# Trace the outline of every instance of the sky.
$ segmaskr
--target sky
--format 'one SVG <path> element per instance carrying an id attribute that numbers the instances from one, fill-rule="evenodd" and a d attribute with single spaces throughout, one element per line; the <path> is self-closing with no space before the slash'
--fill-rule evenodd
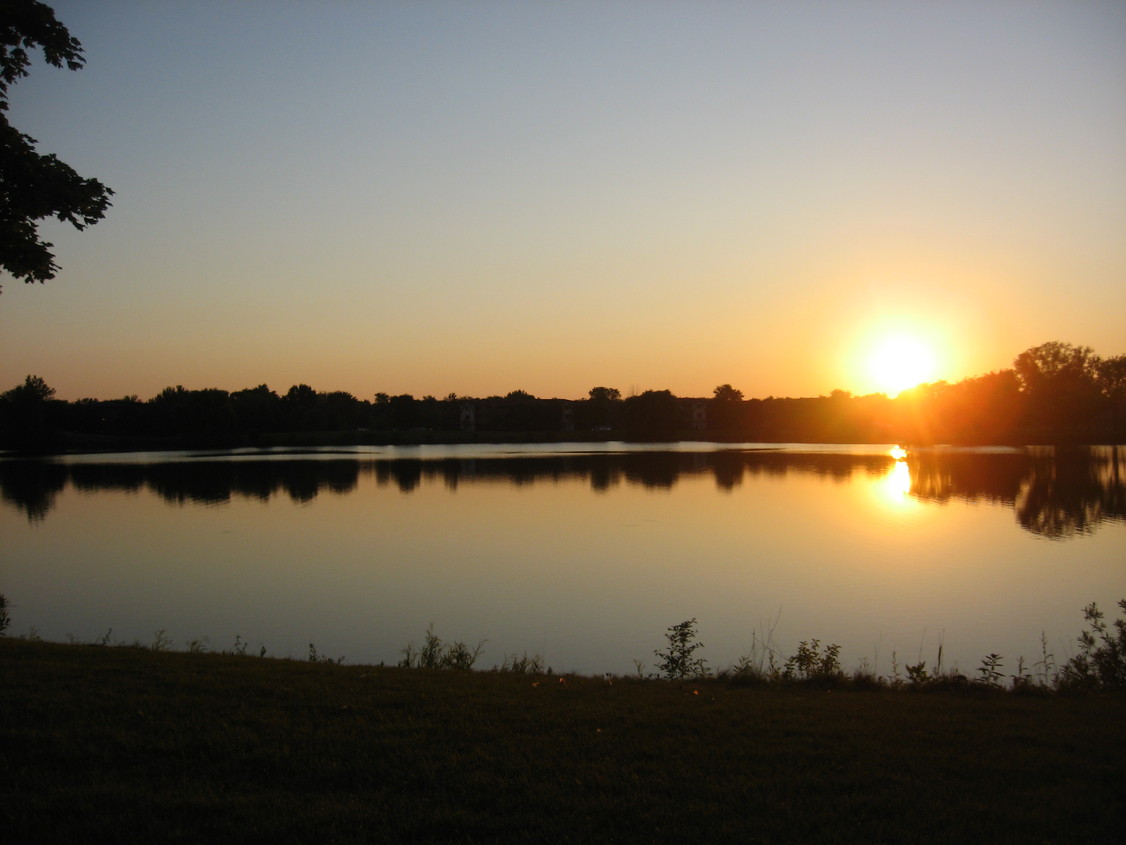
<path id="1" fill-rule="evenodd" d="M 63 269 L 43 286 L 0 277 L 0 391 L 38 374 L 64 399 L 151 397 L 168 385 L 236 390 L 265 383 L 281 394 L 296 383 L 371 399 L 374 393 L 486 396 L 522 389 L 540 397 L 584 398 L 592 386 L 703 397 L 727 382 L 751 397 L 891 392 L 868 366 L 872 348 L 889 348 L 919 381 L 954 381 L 1008 367 L 1019 352 L 1053 339 L 1092 347 L 1100 355 L 1126 354 L 1126 3 L 1115 0 L 620 2 L 209 0 L 59 0 L 49 5 L 85 48 L 86 67 L 75 73 L 39 64 L 10 90 L 10 122 L 77 170 L 116 191 L 106 219 L 81 233 L 53 220 L 40 225 Z"/>

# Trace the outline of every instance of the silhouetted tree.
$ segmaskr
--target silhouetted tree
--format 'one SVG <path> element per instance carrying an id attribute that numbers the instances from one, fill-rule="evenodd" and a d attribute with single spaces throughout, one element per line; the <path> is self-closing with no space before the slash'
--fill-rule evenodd
<path id="1" fill-rule="evenodd" d="M 58 269 L 50 244 L 38 238 L 38 221 L 51 217 L 70 223 L 80 230 L 101 220 L 110 204 L 111 190 L 97 180 L 83 178 L 54 155 L 40 155 L 35 148 L 36 140 L 10 126 L 7 118 L 9 87 L 27 74 L 33 51 L 41 49 L 44 59 L 54 67 L 78 70 L 84 65 L 81 45 L 56 18 L 51 8 L 36 0 L 4 0 L 0 5 L 0 268 L 28 283 L 53 279 Z"/>
<path id="2" fill-rule="evenodd" d="M 312 406 L 316 401 L 316 392 L 313 388 L 306 384 L 292 385 L 284 397 L 286 401 L 302 406 Z"/>
<path id="3" fill-rule="evenodd" d="M 24 383 L 4 393 L 3 398 L 16 402 L 44 402 L 54 397 L 56 391 L 47 385 L 44 379 L 36 375 L 26 375 Z"/>
<path id="4" fill-rule="evenodd" d="M 0 427 L 12 438 L 14 445 L 22 449 L 43 449 L 51 445 L 55 431 L 58 426 L 59 410 L 65 407 L 65 403 L 51 401 L 55 392 L 40 376 L 28 375 L 22 384 L 0 394 Z"/>
<path id="5" fill-rule="evenodd" d="M 736 402 L 744 400 L 742 391 L 732 387 L 732 385 L 726 383 L 716 387 L 713 392 L 713 399 L 719 402 Z"/>
<path id="6" fill-rule="evenodd" d="M 319 394 L 317 400 L 318 405 L 322 410 L 324 415 L 326 429 L 335 431 L 354 430 L 362 426 L 364 422 L 366 405 L 351 394 L 345 391 L 336 391 L 325 394 Z"/>
<path id="7" fill-rule="evenodd" d="M 958 429 L 954 439 L 960 442 L 993 443 L 1005 442 L 1014 439 L 1021 412 L 1021 400 L 1016 372 L 1012 368 L 962 380 L 953 387 L 948 414 Z"/>
<path id="8" fill-rule="evenodd" d="M 456 427 L 457 407 L 455 403 L 437 399 L 434 395 L 428 394 L 415 401 L 414 420 L 411 427 L 427 430 L 448 430 Z"/>
<path id="9" fill-rule="evenodd" d="M 953 385 L 943 381 L 920 385 L 902 392 L 894 401 L 896 419 L 892 434 L 894 439 L 915 443 L 1002 443 L 1018 439 L 1018 428 L 1025 403 L 1020 393 L 1015 370 L 1009 369 L 963 380 Z"/>
<path id="10" fill-rule="evenodd" d="M 98 403 L 99 425 L 89 431 L 96 433 L 124 436 L 133 436 L 149 434 L 153 431 L 151 408 L 147 403 L 141 402 L 135 394 L 115 400 L 111 400 Z"/>
<path id="11" fill-rule="evenodd" d="M 674 439 L 678 428 L 678 417 L 679 411 L 675 395 L 670 390 L 664 390 L 648 390 L 638 395 L 628 397 L 623 403 L 626 426 L 631 436 L 643 439 Z"/>
<path id="12" fill-rule="evenodd" d="M 282 402 L 288 429 L 296 431 L 320 431 L 325 429 L 327 425 L 324 409 L 318 406 L 318 393 L 310 386 L 304 383 L 291 386 L 283 398 Z"/>
<path id="13" fill-rule="evenodd" d="M 579 425 L 584 428 L 597 429 L 609 429 L 615 427 L 617 422 L 617 411 L 620 405 L 621 394 L 618 389 L 602 386 L 598 386 L 590 389 L 588 393 L 589 399 L 581 408 Z"/>
<path id="14" fill-rule="evenodd" d="M 612 402 L 620 400 L 621 396 L 619 389 L 601 386 L 590 389 L 588 393 L 589 399 L 594 402 Z"/>
<path id="15" fill-rule="evenodd" d="M 390 395 L 384 392 L 378 392 L 374 394 L 372 405 L 369 406 L 369 423 L 370 427 L 376 430 L 387 430 L 391 428 L 391 416 Z"/>
<path id="16" fill-rule="evenodd" d="M 188 390 L 181 385 L 166 388 L 148 402 L 153 414 L 152 418 L 156 433 L 181 437 L 193 443 L 216 445 L 223 443 L 235 433 L 235 418 L 229 392 L 218 389 Z"/>
<path id="17" fill-rule="evenodd" d="M 1014 370 L 1025 398 L 1029 433 L 1067 439 L 1077 435 L 1087 427 L 1099 408 L 1100 393 L 1097 378 L 1099 360 L 1090 348 L 1054 341 L 1024 351 L 1014 360 Z"/>
<path id="18" fill-rule="evenodd" d="M 1126 402 L 1126 354 L 1100 360 L 1097 365 L 1096 374 L 1099 391 L 1106 399 L 1115 404 Z"/>
<path id="19" fill-rule="evenodd" d="M 410 394 L 402 394 L 389 398 L 389 413 L 388 422 L 390 427 L 395 430 L 407 430 L 417 428 L 421 425 L 421 411 L 418 401 Z"/>
<path id="20" fill-rule="evenodd" d="M 743 392 L 726 383 L 716 387 L 713 392 L 713 397 L 709 404 L 709 416 L 710 426 L 718 431 L 732 433 L 742 425 Z"/>
<path id="21" fill-rule="evenodd" d="M 238 428 L 241 432 L 258 434 L 273 431 L 278 428 L 281 409 L 281 398 L 265 384 L 261 384 L 254 388 L 241 390 L 230 395 Z"/>
<path id="22" fill-rule="evenodd" d="M 1093 378 L 1099 360 L 1090 347 L 1077 346 L 1067 343 L 1052 341 L 1022 352 L 1014 361 L 1014 367 L 1022 390 L 1032 391 L 1047 383 L 1055 381 L 1079 381 Z"/>

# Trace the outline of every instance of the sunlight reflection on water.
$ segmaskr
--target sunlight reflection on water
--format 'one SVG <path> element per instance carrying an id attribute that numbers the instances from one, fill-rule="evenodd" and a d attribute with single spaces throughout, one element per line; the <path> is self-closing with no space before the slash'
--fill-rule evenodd
<path id="1" fill-rule="evenodd" d="M 898 504 L 906 504 L 911 490 L 911 476 L 909 466 L 903 461 L 896 461 L 892 465 L 884 479 L 884 488 L 890 500 Z"/>
<path id="2" fill-rule="evenodd" d="M 6 538 L 4 583 L 16 636 L 34 626 L 46 639 L 93 641 L 113 627 L 115 640 L 148 642 L 164 628 L 177 644 L 207 636 L 214 648 L 228 647 L 236 634 L 276 655 L 302 657 L 308 644 L 351 662 L 396 662 L 408 640 L 418 641 L 430 622 L 445 639 L 487 640 L 483 669 L 513 653 L 540 652 L 556 670 L 631 672 L 634 658 L 649 664 L 667 626 L 695 616 L 712 666 L 730 665 L 769 627 L 783 657 L 803 638 L 841 643 L 847 669 L 862 659 L 887 672 L 892 651 L 914 660 L 942 644 L 946 661 L 970 670 L 985 653 L 1037 655 L 1040 631 L 1046 631 L 1061 659 L 1069 652 L 1085 605 L 1094 600 L 1109 610 L 1125 592 L 1121 474 L 1096 461 L 1066 469 L 1020 451 L 903 453 L 883 447 L 755 447 L 705 444 L 696 450 L 551 447 L 428 450 L 426 458 L 308 452 L 266 459 L 151 455 L 0 466 L 0 533 Z"/>

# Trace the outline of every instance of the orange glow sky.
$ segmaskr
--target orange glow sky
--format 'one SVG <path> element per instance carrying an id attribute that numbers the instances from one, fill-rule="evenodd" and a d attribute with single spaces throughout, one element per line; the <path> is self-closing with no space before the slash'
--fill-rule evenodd
<path id="1" fill-rule="evenodd" d="M 295 382 L 370 398 L 375 392 L 483 396 L 522 388 L 538 396 L 580 398 L 594 385 L 702 396 L 729 382 L 750 397 L 878 390 L 865 362 L 873 342 L 892 331 L 923 339 L 935 349 L 937 377 L 953 381 L 1009 366 L 1020 351 L 1052 339 L 1090 346 L 1105 356 L 1126 351 L 1126 2 L 975 2 L 370 2 L 60 2 L 51 5 L 85 48 L 88 66 L 75 74 L 39 66 L 11 89 L 11 122 L 72 166 L 117 191 L 107 220 L 80 234 L 58 223 L 41 227 L 64 269 L 44 287 L 4 278 L 0 309 L 0 390 L 38 373 L 66 399 L 153 395 L 169 384 L 234 390 L 265 383 L 282 394 Z"/>

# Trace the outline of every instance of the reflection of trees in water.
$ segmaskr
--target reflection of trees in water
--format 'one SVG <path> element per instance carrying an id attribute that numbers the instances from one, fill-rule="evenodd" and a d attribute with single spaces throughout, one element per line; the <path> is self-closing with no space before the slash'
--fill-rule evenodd
<path id="1" fill-rule="evenodd" d="M 650 489 L 671 488 L 676 484 L 682 472 L 690 472 L 689 456 L 666 452 L 647 455 L 639 453 L 623 456 L 623 475 L 627 483 L 637 484 Z"/>
<path id="2" fill-rule="evenodd" d="M 0 498 L 24 512 L 32 523 L 43 520 L 54 506 L 57 495 L 64 489 L 67 481 L 66 468 L 53 463 L 20 460 L 0 463 Z"/>
<path id="3" fill-rule="evenodd" d="M 375 470 L 378 483 L 382 486 L 394 481 L 401 491 L 405 493 L 414 490 L 421 482 L 423 472 L 422 461 L 418 459 L 403 459 L 393 462 L 379 462 L 375 464 Z"/>
<path id="4" fill-rule="evenodd" d="M 359 475 L 359 464 L 353 460 L 305 461 L 228 461 L 202 460 L 147 464 L 110 463 L 104 464 L 66 464 L 30 461 L 0 462 L 0 497 L 25 511 L 32 520 L 43 519 L 53 506 L 56 496 L 69 483 L 78 491 L 86 493 L 109 491 L 136 492 L 146 488 L 172 504 L 221 504 L 238 497 L 265 501 L 283 492 L 296 502 L 312 501 L 320 492 L 345 493 L 355 488 Z"/>
<path id="5" fill-rule="evenodd" d="M 452 490 L 465 482 L 495 480 L 518 486 L 539 483 L 555 483 L 568 479 L 588 482 L 593 490 L 604 491 L 623 481 L 649 488 L 672 488 L 681 477 L 711 474 L 720 489 L 732 489 L 742 483 L 745 475 L 783 476 L 789 472 L 812 473 L 844 481 L 857 471 L 876 476 L 884 474 L 892 460 L 886 455 L 802 454 L 773 451 L 730 451 L 709 452 L 668 452 L 656 451 L 525 457 L 381 461 L 374 470 L 380 484 L 395 483 L 403 490 L 413 489 L 420 483 L 441 481 Z"/>
<path id="6" fill-rule="evenodd" d="M 1028 467 L 1028 455 L 1018 452 L 1003 453 L 939 452 L 912 452 L 906 457 L 911 476 L 911 495 L 924 500 L 944 503 L 952 498 L 968 501 L 986 501 L 1011 505 L 1015 501 Z"/>
<path id="7" fill-rule="evenodd" d="M 910 493 L 920 499 L 942 502 L 955 498 L 967 501 L 987 500 L 1013 506 L 1019 525 L 1032 532 L 1049 538 L 1062 539 L 1091 532 L 1102 521 L 1126 518 L 1126 454 L 1115 446 L 1060 449 L 1035 449 L 1010 453 L 928 452 L 912 453 L 908 458 L 912 481 Z"/>
<path id="8" fill-rule="evenodd" d="M 744 473 L 744 465 L 741 455 L 729 452 L 721 452 L 714 456 L 712 467 L 717 485 L 721 490 L 729 491 L 742 484 Z"/>
<path id="9" fill-rule="evenodd" d="M 623 482 L 654 489 L 673 487 L 682 476 L 712 475 L 719 489 L 730 490 L 741 484 L 745 476 L 783 476 L 789 472 L 810 473 L 845 481 L 857 470 L 874 476 L 885 473 L 891 458 L 875 455 L 818 454 L 733 450 L 704 453 L 656 451 L 563 455 L 468 458 L 366 460 L 354 459 L 203 459 L 156 463 L 63 463 L 35 461 L 0 462 L 0 495 L 34 519 L 44 518 L 67 483 L 82 492 L 150 490 L 172 504 L 222 504 L 236 497 L 265 501 L 282 493 L 296 502 L 309 502 L 322 492 L 345 493 L 355 488 L 361 475 L 370 474 L 380 486 L 393 485 L 406 494 L 427 483 L 440 483 L 455 491 L 461 484 L 497 481 L 509 485 L 521 486 L 570 480 L 589 483 L 593 490 L 603 492 Z"/>
<path id="10" fill-rule="evenodd" d="M 1104 519 L 1124 518 L 1122 478 L 1121 473 L 1117 472 L 1118 484 L 1114 483 L 1118 461 L 1093 461 L 1082 455 L 1066 454 L 1052 459 L 1048 457 L 1034 457 L 1029 477 L 1024 482 L 1016 503 L 1017 518 L 1021 525 L 1033 532 L 1054 539 L 1062 539 L 1091 532 Z"/>
<path id="11" fill-rule="evenodd" d="M 361 476 L 370 475 L 379 486 L 393 485 L 406 495 L 426 484 L 442 484 L 453 492 L 463 484 L 494 482 L 519 486 L 570 481 L 585 482 L 598 493 L 623 483 L 654 489 L 671 488 L 682 477 L 712 476 L 718 489 L 732 491 L 747 478 L 780 477 L 793 473 L 846 482 L 857 472 L 873 478 L 885 476 L 892 462 L 891 456 L 838 453 L 797 453 L 778 450 L 725 450 L 703 453 L 656 451 L 535 456 L 422 459 L 206 459 L 150 464 L 68 464 L 32 461 L 0 462 L 0 496 L 35 520 L 43 520 L 68 482 L 83 493 L 102 490 L 137 491 L 147 488 L 171 503 L 225 503 L 236 497 L 265 501 L 282 494 L 297 503 L 309 502 L 323 492 L 342 494 L 355 489 Z M 925 501 L 982 500 L 1014 507 L 1020 525 L 1042 536 L 1063 538 L 1091 531 L 1102 520 L 1124 518 L 1124 456 L 1115 448 L 1060 451 L 1015 451 L 1002 453 L 922 451 L 908 455 L 912 495 Z"/>

